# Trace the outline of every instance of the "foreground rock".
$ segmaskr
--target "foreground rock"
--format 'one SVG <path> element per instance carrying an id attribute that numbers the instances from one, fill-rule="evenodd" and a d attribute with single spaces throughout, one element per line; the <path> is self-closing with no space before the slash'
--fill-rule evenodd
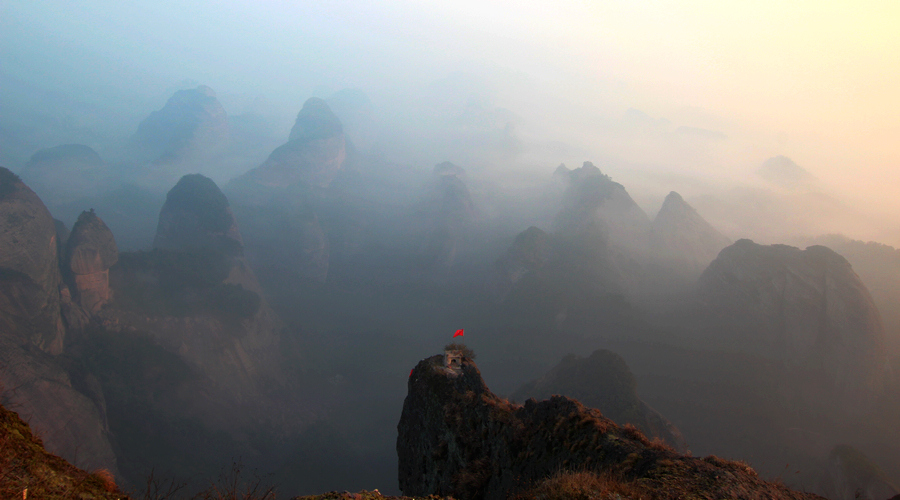
<path id="1" fill-rule="evenodd" d="M 645 497 L 681 498 L 688 495 L 712 498 L 820 498 L 812 494 L 796 492 L 778 484 L 765 482 L 747 465 L 710 456 L 702 459 L 681 455 L 664 446 L 654 445 L 634 428 L 620 427 L 596 410 L 587 409 L 575 400 L 557 396 L 542 402 L 530 400 L 522 406 L 512 404 L 488 391 L 475 364 L 465 358 L 457 369 L 445 367 L 442 355 L 421 360 L 409 376 L 407 395 L 398 427 L 399 482 L 401 490 L 407 495 L 448 494 L 461 499 L 500 499 L 519 492 L 524 492 L 563 469 L 601 473 L 640 490 Z"/>

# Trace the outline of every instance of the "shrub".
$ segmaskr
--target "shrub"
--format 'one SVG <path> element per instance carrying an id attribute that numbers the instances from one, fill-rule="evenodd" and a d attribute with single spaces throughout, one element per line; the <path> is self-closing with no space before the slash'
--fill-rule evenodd
<path id="1" fill-rule="evenodd" d="M 475 360 L 476 356 L 473 350 L 464 344 L 460 343 L 452 343 L 444 346 L 444 351 L 460 351 L 465 359 L 470 360 Z"/>

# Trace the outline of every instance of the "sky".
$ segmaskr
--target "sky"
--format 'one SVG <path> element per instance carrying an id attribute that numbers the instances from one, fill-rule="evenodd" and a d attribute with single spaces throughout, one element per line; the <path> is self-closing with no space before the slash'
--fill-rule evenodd
<path id="1" fill-rule="evenodd" d="M 377 102 L 396 102 L 449 75 L 466 74 L 495 107 L 510 110 L 517 118 L 517 133 L 527 142 L 540 145 L 568 144 L 559 161 L 616 158 L 633 171 L 617 171 L 624 180 L 664 176 L 755 182 L 751 174 L 765 159 L 782 153 L 822 180 L 828 191 L 850 206 L 859 207 L 887 228 L 870 234 L 900 245 L 900 226 L 892 214 L 900 212 L 900 29 L 900 1 L 704 1 L 412 1 L 325 1 L 226 0 L 132 2 L 87 0 L 81 2 L 0 0 L 0 71 L 23 81 L 89 101 L 114 101 L 133 122 L 164 103 L 173 90 L 186 81 L 206 84 L 215 89 L 230 114 L 239 113 L 259 96 L 291 117 L 308 97 L 324 89 L 361 88 Z M 550 146 L 532 157 L 531 164 L 551 162 Z M 675 130 L 711 132 L 704 140 Z"/>

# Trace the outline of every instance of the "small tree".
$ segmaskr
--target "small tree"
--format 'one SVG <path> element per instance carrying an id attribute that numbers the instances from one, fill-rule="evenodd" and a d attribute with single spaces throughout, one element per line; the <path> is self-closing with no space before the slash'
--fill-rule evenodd
<path id="1" fill-rule="evenodd" d="M 445 351 L 459 351 L 465 359 L 470 360 L 475 360 L 476 356 L 473 350 L 464 344 L 460 343 L 450 343 L 452 344 L 447 344 L 444 348 Z"/>

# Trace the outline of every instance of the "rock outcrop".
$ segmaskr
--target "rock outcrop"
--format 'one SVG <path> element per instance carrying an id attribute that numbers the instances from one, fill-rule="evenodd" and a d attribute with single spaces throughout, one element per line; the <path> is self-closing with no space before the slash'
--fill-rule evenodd
<path id="1" fill-rule="evenodd" d="M 74 201 L 80 198 L 97 194 L 103 191 L 108 185 L 110 174 L 105 163 L 98 153 L 88 146 L 80 144 L 68 144 L 40 150 L 34 153 L 21 172 L 22 179 L 47 203 L 55 206 Z"/>
<path id="2" fill-rule="evenodd" d="M 109 278 L 109 268 L 118 261 L 118 250 L 112 233 L 100 218 L 92 210 L 83 212 L 74 225 L 66 246 L 65 268 L 70 272 L 75 301 L 89 314 L 96 313 L 110 299 Z"/>
<path id="3" fill-rule="evenodd" d="M 214 91 L 209 87 L 202 85 L 194 89 L 179 90 L 172 95 L 162 109 L 153 112 L 141 122 L 132 138 L 132 143 L 137 149 L 138 158 L 157 163 L 165 163 L 181 159 L 193 153 L 211 148 L 227 139 L 229 132 L 227 113 L 218 100 Z"/>
<path id="4" fill-rule="evenodd" d="M 674 277 L 689 281 L 696 280 L 722 249 L 731 244 L 731 241 L 720 233 L 697 213 L 679 194 L 673 191 L 669 193 L 656 217 L 651 224 L 650 233 L 650 248 L 651 256 L 661 268 L 668 270 Z"/>
<path id="5" fill-rule="evenodd" d="M 442 355 L 421 360 L 410 374 L 407 395 L 398 427 L 399 488 L 407 495 L 450 495 L 460 499 L 500 499 L 525 490 L 563 469 L 602 472 L 607 477 L 639 489 L 643 497 L 675 498 L 686 494 L 714 498 L 818 498 L 814 495 L 792 491 L 781 485 L 765 482 L 747 465 L 709 457 L 702 459 L 681 455 L 663 446 L 654 445 L 634 428 L 620 427 L 596 410 L 586 408 L 574 400 L 559 396 L 540 402 L 529 400 L 522 406 L 512 404 L 488 391 L 477 367 L 466 358 L 457 369 L 445 367 Z"/>
<path id="6" fill-rule="evenodd" d="M 744 238 L 724 249 L 699 279 L 699 294 L 714 323 L 715 341 L 720 345 L 762 355 L 800 369 L 821 373 L 831 382 L 834 400 L 850 409 L 866 408 L 880 389 L 888 371 L 881 318 L 868 290 L 844 258 L 824 246 L 812 246 L 804 250 L 784 245 L 762 246 Z"/>
<path id="7" fill-rule="evenodd" d="M 21 344 L 29 344 L 51 354 L 59 354 L 63 351 L 64 329 L 60 314 L 59 288 L 61 280 L 57 250 L 56 230 L 54 220 L 40 199 L 15 174 L 0 166 L 0 313 L 0 329 L 6 337 L 15 337 Z"/>
<path id="8" fill-rule="evenodd" d="M 517 400 L 532 398 L 539 400 L 548 399 L 555 394 L 576 399 L 589 408 L 595 408 L 620 425 L 632 424 L 647 436 L 661 439 L 680 453 L 688 453 L 687 444 L 679 429 L 637 397 L 637 381 L 623 358 L 617 354 L 600 348 L 584 359 L 575 355 L 567 356 L 544 376 L 525 384 L 511 396 Z"/>

